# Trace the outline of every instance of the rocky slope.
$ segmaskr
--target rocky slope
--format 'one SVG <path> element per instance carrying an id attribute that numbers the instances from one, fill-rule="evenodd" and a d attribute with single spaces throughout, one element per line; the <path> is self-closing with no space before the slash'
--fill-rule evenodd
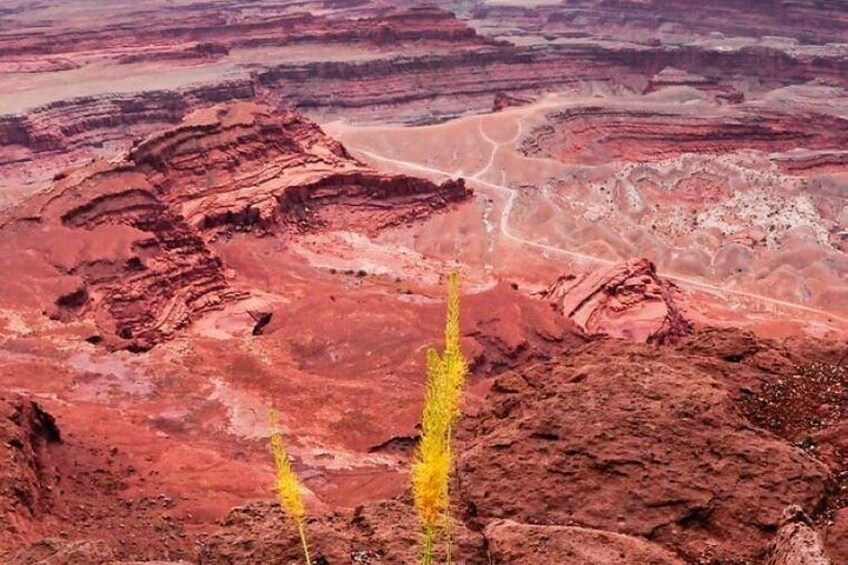
<path id="1" fill-rule="evenodd" d="M 61 474 L 50 454 L 50 446 L 61 441 L 60 433 L 52 416 L 48 414 L 37 404 L 27 397 L 5 393 L 0 398 L 0 442 L 3 452 L 0 468 L 0 515 L 3 519 L 3 537 L 21 538 L 29 530 L 31 521 L 41 517 L 52 509 L 54 500 L 53 489 L 58 486 Z"/>
<path id="2" fill-rule="evenodd" d="M 561 526 L 554 527 L 523 524 L 507 521 L 494 521 L 482 532 L 471 530 L 459 520 L 453 524 L 452 558 L 458 562 L 474 565 L 549 562 L 564 559 L 576 565 L 591 565 L 601 563 L 639 565 L 682 565 L 682 561 L 659 546 L 633 537 L 585 528 Z M 406 500 L 393 500 L 358 507 L 353 512 L 347 511 L 318 517 L 310 522 L 315 541 L 315 551 L 329 563 L 414 563 L 420 560 L 413 509 Z M 234 510 L 224 522 L 222 529 L 206 539 L 198 564 L 257 563 L 278 558 L 296 560 L 299 556 L 299 539 L 288 521 L 283 519 L 279 509 L 271 505 L 258 504 Z M 444 559 L 444 551 L 438 550 L 438 558 Z"/>
<path id="3" fill-rule="evenodd" d="M 523 563 L 567 557 L 575 563 L 703 564 L 794 563 L 793 559 L 825 553 L 834 565 L 846 556 L 845 483 L 845 400 L 848 396 L 845 345 L 798 337 L 773 342 L 736 330 L 703 329 L 664 345 L 636 343 L 608 337 L 587 338 L 570 319 L 554 311 L 547 300 L 532 297 L 505 283 L 464 298 L 462 342 L 474 368 L 456 441 L 459 460 L 455 491 L 454 556 L 468 563 Z M 63 510 L 47 512 L 32 545 L 8 554 L 10 563 L 77 558 L 92 564 L 134 559 L 179 558 L 191 563 L 248 563 L 297 558 L 300 544 L 295 530 L 270 501 L 239 506 L 217 525 L 197 515 L 193 491 L 184 486 L 173 495 L 175 476 L 192 467 L 176 447 L 186 440 L 205 451 L 231 445 L 233 461 L 194 454 L 226 476 L 232 489 L 239 480 L 236 460 L 260 467 L 268 458 L 261 426 L 249 414 L 266 409 L 262 403 L 241 404 L 244 398 L 284 398 L 291 420 L 294 463 L 310 490 L 311 517 L 308 524 L 314 552 L 332 563 L 412 562 L 417 554 L 418 531 L 409 498 L 374 494 L 404 489 L 405 477 L 389 489 L 385 465 L 407 469 L 419 411 L 412 398 L 421 393 L 414 359 L 439 328 L 442 307 L 392 289 L 391 279 L 314 273 L 286 257 L 289 295 L 304 297 L 276 310 L 263 335 L 218 343 L 198 336 L 183 357 L 170 343 L 138 356 L 108 356 L 110 378 L 89 358 L 87 372 L 73 378 L 50 368 L 63 433 L 89 439 L 81 425 L 92 410 L 105 428 L 119 426 L 135 440 L 66 466 L 75 470 L 64 482 Z M 612 285 L 576 285 L 560 300 L 605 304 L 601 297 L 653 311 L 651 286 L 668 287 L 643 260 L 610 270 Z M 339 491 L 343 484 L 335 482 L 348 466 L 371 496 L 346 508 L 326 507 L 312 494 Z M 332 437 L 353 437 L 368 453 L 316 448 L 309 434 L 319 420 Z M 227 367 L 229 417 L 220 416 L 208 381 L 224 378 L 216 367 Z M 163 363 L 154 376 L 134 372 L 125 386 L 118 381 L 120 363 L 150 364 L 159 352 Z M 81 525 L 65 528 L 65 539 L 46 539 L 57 516 L 76 516 Z M 7 342 L 17 356 L 50 343 L 24 336 Z M 612 316 L 604 321 L 607 333 L 625 336 L 632 322 Z M 85 395 L 103 378 L 109 392 L 101 397 Z M 38 360 L 33 356 L 7 362 L 23 371 Z M 246 352 L 259 350 L 273 362 L 255 363 Z M 263 278 L 243 268 L 250 258 L 234 264 L 245 277 Z M 375 470 L 355 466 L 362 457 L 374 458 Z M 408 385 L 414 396 L 391 396 Z M 352 391 L 371 386 L 363 399 Z M 109 404 L 120 406 L 120 416 L 111 415 Z M 379 433 L 397 434 L 378 444 Z M 240 252 L 270 241 L 263 237 Z M 340 391 L 332 387 L 337 378 L 346 384 Z M 271 498 L 262 487 L 254 497 Z M 228 433 L 214 427 L 221 418 Z M 107 432 L 99 441 L 116 442 Z"/>
<path id="4" fill-rule="evenodd" d="M 697 354 L 686 344 L 676 351 L 603 340 L 586 346 L 565 360 L 503 375 L 494 381 L 488 409 L 463 425 L 464 450 L 459 468 L 462 500 L 469 518 L 479 524 L 504 518 L 535 524 L 587 526 L 646 538 L 673 550 L 688 563 L 740 563 L 761 558 L 783 519 L 783 510 L 792 503 L 818 517 L 832 504 L 842 504 L 834 497 L 834 473 L 811 453 L 755 427 L 739 413 L 735 380 L 756 387 L 757 375 L 769 381 L 769 372 L 749 365 L 730 380 L 733 364 L 711 355 L 722 354 L 715 334 L 701 334 L 692 339 L 705 354 Z M 741 344 L 738 337 L 724 335 L 725 343 Z M 780 350 L 765 346 L 774 355 L 781 358 Z"/>
<path id="5" fill-rule="evenodd" d="M 170 336 L 205 312 L 233 297 L 224 275 L 224 264 L 207 246 L 206 238 L 234 231 L 297 232 L 327 228 L 373 231 L 418 219 L 468 195 L 462 181 L 436 184 L 411 177 L 378 173 L 350 157 L 342 146 L 326 136 L 316 125 L 292 112 L 273 113 L 270 109 L 250 104 L 238 104 L 197 111 L 174 129 L 139 142 L 120 158 L 94 163 L 82 169 L 63 174 L 50 190 L 19 205 L 2 225 L 7 255 L 13 262 L 20 241 L 32 241 L 35 265 L 22 269 L 36 280 L 53 279 L 59 281 L 49 306 L 44 306 L 53 317 L 65 319 L 87 312 L 95 317 L 103 335 L 134 349 L 144 349 Z"/>
<path id="6" fill-rule="evenodd" d="M 457 434 L 459 461 L 455 485 L 453 557 L 468 564 L 550 562 L 568 557 L 569 563 L 664 564 L 841 563 L 845 558 L 845 523 L 837 517 L 846 504 L 841 488 L 846 469 L 844 460 L 832 460 L 823 440 L 798 442 L 785 432 L 775 435 L 760 427 L 761 413 L 751 409 L 751 399 L 761 399 L 772 417 L 794 413 L 792 396 L 771 397 L 770 386 L 788 382 L 821 392 L 848 389 L 844 371 L 844 346 L 809 340 L 766 341 L 736 330 L 707 329 L 669 346 L 644 345 L 604 338 L 573 347 L 566 355 L 505 372 L 493 380 L 486 403 L 470 407 Z M 406 496 L 361 504 L 355 508 L 313 513 L 307 524 L 314 555 L 333 563 L 404 563 L 416 560 L 418 536 L 414 510 Z M 258 563 L 273 559 L 296 560 L 300 549 L 296 530 L 274 503 L 260 502 L 236 508 L 184 558 L 201 564 Z M 111 544 L 93 538 L 84 544 L 79 541 L 38 544 L 18 554 L 16 564 L 48 550 L 60 555 L 75 551 L 99 563 L 118 555 Z M 831 436 L 844 439 L 844 413 L 824 423 Z M 821 381 L 808 372 L 826 367 L 841 372 L 841 380 Z"/>

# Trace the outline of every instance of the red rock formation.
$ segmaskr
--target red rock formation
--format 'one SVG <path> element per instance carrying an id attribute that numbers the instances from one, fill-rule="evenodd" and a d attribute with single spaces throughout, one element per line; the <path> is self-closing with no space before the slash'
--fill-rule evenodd
<path id="1" fill-rule="evenodd" d="M 836 0 L 799 0 L 788 2 L 777 0 L 719 0 L 705 4 L 693 4 L 684 0 L 648 0 L 636 2 L 629 0 L 590 0 L 585 2 L 557 4 L 527 7 L 516 4 L 479 4 L 473 12 L 473 17 L 501 24 L 519 25 L 526 30 L 548 35 L 586 35 L 592 33 L 603 33 L 645 41 L 661 37 L 665 30 L 701 35 L 719 32 L 729 36 L 756 38 L 766 36 L 798 37 L 804 43 L 824 43 L 837 41 L 842 37 L 848 18 L 844 4 Z"/>
<path id="2" fill-rule="evenodd" d="M 0 182 L 17 182 L 10 165 L 76 149 L 63 157 L 73 165 L 89 160 L 103 143 L 123 143 L 178 121 L 189 112 L 204 104 L 249 98 L 363 120 L 427 122 L 491 108 L 495 93 L 508 91 L 515 100 L 535 98 L 539 93 L 594 83 L 638 91 L 672 85 L 692 85 L 738 101 L 741 89 L 755 77 L 771 85 L 799 84 L 815 79 L 846 86 L 842 52 L 824 47 L 815 50 L 754 44 L 731 48 L 697 40 L 683 46 L 667 45 L 640 32 L 630 41 L 610 40 L 608 32 L 631 20 L 637 29 L 662 27 L 653 10 L 668 10 L 685 30 L 702 28 L 703 20 L 733 22 L 710 29 L 749 29 L 784 29 L 785 24 L 737 2 L 721 5 L 723 17 L 692 19 L 678 2 L 625 3 L 598 3 L 592 9 L 567 6 L 529 10 L 487 6 L 476 9 L 476 22 L 461 21 L 450 12 L 433 7 L 389 10 L 374 5 L 346 6 L 337 13 L 292 12 L 290 5 L 257 13 L 239 0 L 223 4 L 201 3 L 182 8 L 176 19 L 172 7 L 157 4 L 138 6 L 107 20 L 82 18 L 73 29 L 47 25 L 27 28 L 0 38 L 0 48 L 9 69 L 34 69 L 33 77 L 70 67 L 84 70 L 95 61 L 122 68 L 128 63 L 203 67 L 209 84 L 197 88 L 192 80 L 172 89 L 157 88 L 154 75 L 148 92 L 137 95 L 99 94 L 103 86 L 95 86 L 92 96 L 62 101 L 66 90 L 58 89 L 45 99 L 57 101 L 30 109 L 24 96 L 0 118 Z M 226 52 L 283 47 L 309 43 L 342 50 L 350 47 L 367 52 L 367 57 L 281 60 L 272 53 L 260 64 L 245 65 L 227 58 Z M 586 42 L 552 43 L 541 48 L 486 38 L 476 33 L 474 23 L 498 29 L 502 16 L 521 33 L 551 37 L 585 35 Z M 819 7 L 800 1 L 784 11 L 801 21 L 829 22 L 816 30 L 824 34 L 845 17 L 844 9 L 833 2 Z M 794 137 L 759 131 L 755 124 L 737 128 L 718 128 L 719 136 L 763 135 L 760 144 L 776 140 L 790 146 Z M 60 160 L 35 167 L 24 179 L 27 185 L 68 165 Z M 34 90 L 44 94 L 39 79 L 31 83 L 17 76 L 12 92 Z M 150 68 L 133 68 L 114 73 L 151 73 Z M 703 139 L 699 146 L 709 148 L 714 145 Z M 656 149 L 650 142 L 643 153 Z"/>
<path id="3" fill-rule="evenodd" d="M 67 153 L 82 147 L 100 146 L 110 141 L 122 141 L 161 129 L 165 126 L 179 123 L 185 115 L 196 109 L 221 101 L 251 99 L 256 95 L 251 81 L 234 81 L 177 91 L 153 91 L 129 94 L 79 98 L 53 103 L 30 110 L 24 115 L 0 116 L 0 166 L 11 164 L 20 165 L 20 161 L 39 157 L 44 153 Z"/>
<path id="4" fill-rule="evenodd" d="M 457 115 L 473 109 L 488 110 L 496 93 L 509 91 L 514 98 L 530 97 L 540 91 L 572 86 L 582 81 L 607 81 L 611 75 L 637 84 L 670 66 L 687 67 L 679 72 L 703 73 L 707 82 L 716 85 L 734 77 L 762 76 L 785 83 L 803 82 L 818 77 L 834 75 L 839 81 L 846 78 L 831 68 L 818 68 L 830 59 L 807 61 L 768 51 L 745 50 L 716 53 L 703 48 L 656 48 L 650 51 L 594 44 L 563 47 L 546 52 L 514 47 L 469 46 L 446 53 L 437 52 L 420 55 L 389 53 L 381 58 L 364 61 L 334 61 L 270 65 L 252 78 L 178 91 L 151 91 L 143 95 L 98 96 L 62 101 L 28 111 L 27 116 L 13 115 L 0 118 L 0 146 L 22 145 L 36 152 L 48 149 L 69 148 L 86 142 L 85 133 L 94 139 L 106 132 L 106 140 L 128 137 L 126 130 L 105 131 L 110 127 L 161 123 L 163 104 L 167 104 L 167 123 L 173 123 L 198 106 L 194 101 L 217 102 L 255 97 L 255 92 L 296 107 L 344 111 L 347 118 L 353 113 L 366 118 L 396 119 L 397 106 L 414 106 L 419 120 L 427 121 L 431 109 L 420 107 L 435 96 L 445 97 L 437 117 Z M 427 87 L 411 89 L 409 80 Z M 171 57 L 165 52 L 157 57 Z"/>
<path id="5" fill-rule="evenodd" d="M 848 170 L 848 153 L 840 148 L 830 150 L 814 151 L 793 151 L 772 157 L 774 162 L 787 174 L 801 176 L 811 176 L 819 174 L 838 173 L 843 173 Z"/>
<path id="6" fill-rule="evenodd" d="M 373 231 L 419 218 L 469 194 L 461 180 L 437 186 L 423 179 L 377 173 L 349 156 L 342 146 L 325 135 L 316 125 L 291 112 L 276 113 L 254 104 L 237 104 L 196 112 L 179 127 L 141 142 L 119 159 L 94 163 L 57 181 L 50 191 L 34 197 L 16 209 L 2 231 L 7 242 L 30 241 L 29 245 L 65 276 L 65 290 L 56 295 L 52 315 L 61 318 L 92 309 L 104 333 L 116 335 L 133 348 L 144 349 L 173 334 L 198 316 L 232 297 L 224 278 L 222 261 L 208 249 L 201 231 L 296 230 L 331 228 Z"/>
<path id="7" fill-rule="evenodd" d="M 410 564 L 420 561 L 420 530 L 413 507 L 409 503 L 399 500 L 389 500 L 360 506 L 353 510 L 344 510 L 317 516 L 310 520 L 309 529 L 311 549 L 315 557 L 323 557 L 327 563 L 384 563 Z M 234 509 L 223 522 L 219 530 L 206 538 L 200 551 L 200 563 L 263 563 L 275 561 L 293 562 L 302 558 L 299 538 L 296 529 L 280 510 L 277 504 L 261 503 Z M 487 565 L 488 561 L 482 536 L 468 529 L 463 523 L 457 521 L 452 525 L 453 539 L 452 552 L 454 560 L 472 565 Z M 440 547 L 437 551 L 437 559 L 444 560 L 444 552 Z"/>
<path id="8" fill-rule="evenodd" d="M 490 289 L 467 297 L 463 304 L 465 325 L 462 331 L 466 337 L 463 345 L 473 369 L 485 374 L 496 374 L 504 370 L 518 367 L 531 362 L 557 357 L 586 342 L 588 338 L 573 321 L 558 315 L 545 302 L 531 298 L 503 282 Z"/>
<path id="9" fill-rule="evenodd" d="M 492 108 L 492 112 L 498 112 L 509 107 L 518 106 L 522 106 L 531 103 L 531 99 L 515 96 L 502 92 L 497 92 L 495 95 Z"/>
<path id="10" fill-rule="evenodd" d="M 160 53 L 166 59 L 168 52 L 183 52 L 186 44 L 202 50 L 202 45 L 213 43 L 226 48 L 288 45 L 301 42 L 324 43 L 353 43 L 362 42 L 380 45 L 390 43 L 411 41 L 446 42 L 452 44 L 485 44 L 485 40 L 477 35 L 474 28 L 459 20 L 450 12 L 436 7 L 415 7 L 404 10 L 396 10 L 380 15 L 370 14 L 365 17 L 329 17 L 308 12 L 290 12 L 286 6 L 254 11 L 238 18 L 232 17 L 233 6 L 221 7 L 206 3 L 181 8 L 178 19 L 169 9 L 154 5 L 147 8 L 140 6 L 124 15 L 127 21 L 114 21 L 108 18 L 88 22 L 85 32 L 74 32 L 62 27 L 55 28 L 41 27 L 0 37 L 0 57 L 9 58 L 38 55 L 73 54 L 89 51 L 112 54 L 121 58 L 139 48 Z"/>
<path id="11" fill-rule="evenodd" d="M 326 136 L 318 126 L 294 112 L 271 113 L 269 109 L 251 103 L 199 111 L 188 117 L 181 126 L 138 144 L 128 153 L 128 160 L 152 179 L 159 197 L 170 206 L 175 206 L 190 225 L 205 229 L 220 228 L 239 229 L 291 227 L 300 230 L 328 227 L 373 231 L 426 216 L 434 209 L 469 196 L 462 180 L 446 182 L 438 187 L 429 181 L 401 175 L 388 175 L 375 172 L 350 156 L 341 144 Z"/>
<path id="12" fill-rule="evenodd" d="M 735 364 L 712 358 L 675 353 L 669 349 L 604 340 L 585 346 L 565 359 L 504 374 L 495 380 L 486 410 L 461 424 L 458 474 L 462 478 L 460 495 L 470 520 L 482 525 L 499 518 L 544 525 L 577 525 L 647 538 L 676 552 L 686 561 L 724 563 L 754 558 L 764 551 L 788 504 L 796 503 L 807 512 L 820 511 L 828 497 L 831 476 L 826 467 L 805 452 L 752 425 L 740 415 L 726 387 L 726 374 L 733 374 Z"/>
<path id="13" fill-rule="evenodd" d="M 702 90 L 708 90 L 715 89 L 718 85 L 719 81 L 715 79 L 708 79 L 697 74 L 684 71 L 671 67 L 667 67 L 652 77 L 645 91 L 647 93 L 653 92 L 670 87 L 688 86 Z"/>
<path id="14" fill-rule="evenodd" d="M 536 526 L 505 521 L 495 521 L 482 532 L 473 531 L 460 521 L 453 524 L 452 558 L 462 563 L 483 565 L 490 563 L 516 564 L 523 563 L 555 563 L 567 557 L 569 565 L 595 565 L 601 563 L 626 563 L 630 565 L 682 565 L 682 561 L 667 550 L 643 540 L 622 535 L 576 527 L 552 526 Z M 401 501 L 392 500 L 362 506 L 354 510 L 318 516 L 309 524 L 314 553 L 325 558 L 330 563 L 370 563 L 374 558 L 389 563 L 415 563 L 419 558 L 418 526 L 414 519 L 414 509 Z M 222 528 L 206 538 L 201 554 L 201 563 L 255 563 L 276 559 L 297 560 L 300 556 L 299 538 L 296 531 L 275 505 L 256 504 L 235 509 L 224 521 Z M 444 558 L 439 547 L 438 558 Z"/>
<path id="15" fill-rule="evenodd" d="M 295 101 L 296 107 L 306 109 L 317 108 L 384 121 L 396 120 L 396 107 L 413 108 L 420 122 L 490 109 L 493 93 L 504 91 L 523 97 L 533 97 L 543 91 L 561 91 L 590 81 L 609 82 L 627 88 L 644 90 L 651 78 L 669 66 L 703 76 L 713 91 L 731 90 L 735 82 L 757 77 L 777 85 L 805 83 L 816 78 L 829 80 L 838 85 L 848 85 L 848 78 L 841 70 L 842 56 L 813 57 L 787 53 L 776 48 L 752 46 L 736 50 L 714 49 L 698 45 L 681 47 L 655 46 L 649 47 L 591 42 L 585 44 L 571 43 L 543 49 L 500 45 L 457 49 L 449 53 L 395 54 L 384 58 L 362 61 L 325 61 L 275 65 L 255 75 L 257 82 L 276 98 Z M 444 98 L 436 114 L 430 106 L 420 106 L 434 97 Z M 342 100 L 336 94 L 339 84 L 349 85 Z M 415 85 L 427 85 L 413 89 L 408 82 L 412 76 Z"/>
<path id="16" fill-rule="evenodd" d="M 210 60 L 219 59 L 229 54 L 229 49 L 224 45 L 212 42 L 206 42 L 204 43 L 199 43 L 191 47 L 183 49 L 159 51 L 148 51 L 118 56 L 115 61 L 119 64 L 132 64 L 144 62 L 159 61 L 163 61 Z"/>
<path id="17" fill-rule="evenodd" d="M 571 526 L 554 526 L 521 524 L 508 520 L 496 520 L 485 528 L 487 546 L 494 563 L 533 563 L 542 560 L 553 562 L 567 561 L 569 565 L 625 564 L 630 565 L 683 565 L 683 561 L 673 554 L 659 546 L 638 538 L 603 531 Z"/>
<path id="18" fill-rule="evenodd" d="M 678 291 L 674 284 L 658 276 L 654 265 L 646 259 L 635 259 L 627 263 L 608 267 L 601 267 L 587 274 L 579 276 L 561 276 L 542 296 L 551 301 L 562 314 L 572 320 L 590 334 L 605 335 L 652 343 L 663 343 L 688 334 L 693 327 L 683 314 L 676 298 Z"/>

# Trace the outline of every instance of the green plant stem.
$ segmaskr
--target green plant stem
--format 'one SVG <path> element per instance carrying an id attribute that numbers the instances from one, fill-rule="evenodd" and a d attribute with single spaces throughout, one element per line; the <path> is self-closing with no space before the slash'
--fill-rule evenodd
<path id="1" fill-rule="evenodd" d="M 453 474 L 454 468 L 453 460 L 451 460 L 451 472 L 448 479 L 446 498 L 445 515 L 445 524 L 444 524 L 446 540 L 446 564 L 451 565 L 452 561 L 452 550 L 451 509 L 450 482 L 450 478 Z M 447 431 L 447 441 L 449 446 L 452 444 L 452 426 L 450 426 Z"/>
<path id="2" fill-rule="evenodd" d="M 312 565 L 305 533 L 304 525 L 302 520 L 298 520 L 297 523 L 299 533 L 306 562 L 306 565 Z"/>
<path id="3" fill-rule="evenodd" d="M 433 561 L 434 542 L 435 532 L 435 528 L 429 526 L 425 526 L 424 533 L 424 544 L 423 559 L 422 561 L 423 565 L 432 565 Z"/>

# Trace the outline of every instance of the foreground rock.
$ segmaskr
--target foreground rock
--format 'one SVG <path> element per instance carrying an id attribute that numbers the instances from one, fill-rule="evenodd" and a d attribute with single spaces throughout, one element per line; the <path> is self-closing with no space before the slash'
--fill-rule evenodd
<path id="1" fill-rule="evenodd" d="M 9 565 L 28 565 L 34 563 L 41 565 L 81 565 L 115 563 L 116 559 L 115 553 L 107 543 L 100 540 L 84 540 L 71 542 L 54 539 L 45 539 L 19 552 L 10 559 Z"/>
<path id="2" fill-rule="evenodd" d="M 826 467 L 800 450 L 755 427 L 741 417 L 722 381 L 722 366 L 714 360 L 609 339 L 582 347 L 570 358 L 503 375 L 494 382 L 489 410 L 466 422 L 462 436 L 467 446 L 458 466 L 468 515 L 482 524 L 498 517 L 549 525 L 573 524 L 644 537 L 674 550 L 688 560 L 698 560 L 708 547 L 717 562 L 760 557 L 782 519 L 782 510 L 793 502 L 809 513 L 823 507 L 831 478 Z"/>
<path id="3" fill-rule="evenodd" d="M 812 528 L 808 517 L 797 506 L 789 506 L 784 512 L 785 521 L 769 548 L 766 565 L 830 565 L 830 561 L 827 556 L 820 537 L 816 531 Z"/>
<path id="4" fill-rule="evenodd" d="M 1 224 L 0 264 L 15 275 L 0 286 L 7 298 L 33 302 L 55 318 L 67 319 L 90 313 L 104 335 L 116 338 L 116 345 L 145 350 L 235 296 L 226 282 L 222 261 L 208 248 L 206 239 L 238 231 L 289 233 L 326 228 L 372 231 L 418 219 L 469 195 L 462 181 L 448 181 L 441 185 L 408 176 L 378 173 L 351 157 L 341 145 L 324 134 L 318 126 L 293 112 L 276 112 L 249 102 L 205 109 L 189 116 L 179 127 L 141 142 L 117 160 L 96 162 L 82 169 L 61 175 L 52 189 L 23 203 Z"/>
<path id="5" fill-rule="evenodd" d="M 510 287 L 499 286 L 467 301 L 463 334 L 488 344 L 477 365 L 480 372 L 507 371 L 492 381 L 490 394 L 484 402 L 470 394 L 456 443 L 460 458 L 455 489 L 454 556 L 458 564 L 584 563 L 737 565 L 753 563 L 820 563 L 819 526 L 827 522 L 825 548 L 832 563 L 844 562 L 844 504 L 831 481 L 842 474 L 823 438 L 818 449 L 764 431 L 751 422 L 762 417 L 744 398 L 772 398 L 767 404 L 780 416 L 782 397 L 760 383 L 808 379 L 796 363 L 840 359 L 840 350 L 790 339 L 779 345 L 739 331 L 704 330 L 682 340 L 673 348 L 608 339 L 585 343 L 585 337 L 571 334 L 570 323 L 539 300 L 539 309 L 521 302 Z M 26 541 L 35 543 L 20 552 L 22 544 L 1 546 L 13 563 L 119 563 L 123 560 L 183 559 L 196 564 L 299 563 L 300 547 L 296 531 L 272 500 L 236 508 L 219 526 L 190 524 L 186 514 L 172 512 L 171 502 L 128 503 L 126 485 L 106 481 L 128 477 L 129 470 L 109 460 L 115 455 L 100 451 L 85 460 L 55 458 L 76 442 L 73 438 L 38 461 L 75 471 L 62 479 L 64 510 L 45 505 L 35 518 L 41 525 Z M 356 509 L 312 514 L 308 527 L 313 553 L 332 564 L 417 563 L 420 530 L 413 507 L 403 498 L 360 504 Z M 416 437 L 395 438 L 372 451 L 408 452 Z M 505 305 L 497 320 L 478 317 L 480 303 L 493 299 Z M 806 384 L 836 390 L 839 380 L 817 378 L 818 370 Z M 518 318 L 537 320 L 537 334 L 519 331 Z M 156 546 L 152 539 L 181 540 L 179 546 Z M 793 503 L 799 508 L 787 519 L 784 509 Z M 545 339 L 557 342 L 542 356 Z M 306 474 L 309 487 L 322 480 Z M 472 378 L 472 387 L 486 384 Z"/>
<path id="6" fill-rule="evenodd" d="M 394 499 L 325 515 L 310 519 L 307 525 L 313 557 L 317 560 L 322 557 L 331 565 L 354 563 L 419 563 L 420 530 L 415 511 L 409 504 Z M 297 532 L 290 520 L 286 519 L 275 503 L 260 503 L 235 509 L 223 522 L 221 530 L 207 538 L 200 549 L 199 563 L 205 565 L 232 565 L 246 563 L 302 563 L 302 552 Z M 482 536 L 471 532 L 462 523 L 454 523 L 452 553 L 455 563 L 487 564 Z M 440 552 L 437 561 L 445 559 Z"/>
<path id="7" fill-rule="evenodd" d="M 571 565 L 683 565 L 684 562 L 671 553 L 656 545 L 634 537 L 585 528 L 565 526 L 545 526 L 521 524 L 506 520 L 492 523 L 484 529 L 490 554 L 495 563 L 567 563 Z"/>

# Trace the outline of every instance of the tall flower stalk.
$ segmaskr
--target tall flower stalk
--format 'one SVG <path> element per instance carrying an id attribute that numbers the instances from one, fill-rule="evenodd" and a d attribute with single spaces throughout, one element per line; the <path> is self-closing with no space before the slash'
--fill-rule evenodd
<path id="1" fill-rule="evenodd" d="M 453 465 L 452 434 L 453 426 L 460 414 L 460 401 L 467 373 L 467 364 L 462 354 L 459 341 L 460 334 L 459 315 L 460 310 L 459 279 L 455 272 L 449 276 L 447 308 L 445 327 L 445 346 L 442 355 L 432 349 L 427 352 L 427 377 L 422 422 L 422 435 L 412 467 L 412 488 L 414 501 L 423 527 L 422 560 L 423 565 L 432 565 L 438 540 L 441 534 L 445 535 L 447 546 L 447 562 L 450 563 L 450 479 Z"/>
<path id="2" fill-rule="evenodd" d="M 286 514 L 295 523 L 299 534 L 306 565 L 312 565 L 306 536 L 305 527 L 306 510 L 301 495 L 301 484 L 291 465 L 282 435 L 278 430 L 276 414 L 272 411 L 269 416 L 272 430 L 270 441 L 276 472 L 275 488 L 280 505 Z"/>

